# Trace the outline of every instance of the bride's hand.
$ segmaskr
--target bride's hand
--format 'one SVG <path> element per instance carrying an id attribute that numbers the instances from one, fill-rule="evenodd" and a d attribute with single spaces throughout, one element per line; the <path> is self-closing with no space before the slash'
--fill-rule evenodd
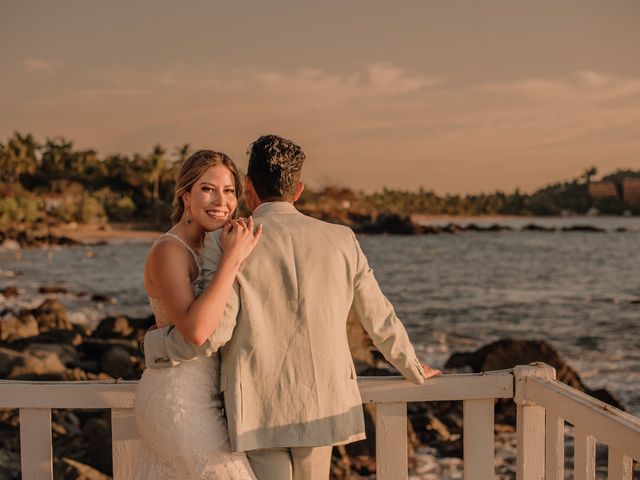
<path id="1" fill-rule="evenodd" d="M 253 218 L 251 216 L 245 223 L 244 219 L 232 220 L 223 227 L 220 239 L 224 257 L 240 263 L 248 257 L 258 243 L 263 231 L 262 225 L 260 225 L 254 230 L 254 225 Z"/>

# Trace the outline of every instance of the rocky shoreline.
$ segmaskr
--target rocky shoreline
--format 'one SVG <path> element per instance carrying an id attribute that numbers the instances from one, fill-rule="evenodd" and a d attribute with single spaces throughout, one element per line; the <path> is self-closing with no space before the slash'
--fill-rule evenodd
<path id="1" fill-rule="evenodd" d="M 606 229 L 588 224 L 578 224 L 561 227 L 544 226 L 532 223 L 516 228 L 495 222 L 485 227 L 476 223 L 461 224 L 454 222 L 449 222 L 443 225 L 426 225 L 414 220 L 413 217 L 395 214 L 382 214 L 378 215 L 336 210 L 303 210 L 303 213 L 319 219 L 348 226 L 360 234 L 425 235 L 509 232 L 541 232 L 545 233 L 568 232 L 607 233 Z M 0 228 L 0 250 L 17 250 L 21 248 L 32 248 L 56 246 L 98 245 L 114 240 L 127 240 L 150 241 L 161 233 L 143 225 L 137 229 L 113 227 L 109 225 L 74 225 L 65 227 L 55 226 L 16 224 Z M 614 230 L 617 234 L 629 231 L 624 226 Z"/>
<path id="2" fill-rule="evenodd" d="M 305 213 L 325 221 L 350 226 L 356 233 L 363 234 L 421 235 L 455 234 L 470 233 L 522 232 L 564 233 L 569 232 L 607 233 L 607 229 L 587 224 L 578 224 L 560 227 L 544 226 L 533 223 L 527 224 L 520 228 L 516 228 L 498 223 L 493 223 L 487 226 L 483 226 L 476 223 L 461 224 L 454 222 L 449 222 L 443 225 L 426 225 L 414 220 L 412 216 L 393 214 L 382 214 L 374 216 L 370 214 L 359 214 L 341 211 L 311 211 Z M 618 227 L 614 232 L 623 233 L 629 230 L 624 227 Z"/>
<path id="3" fill-rule="evenodd" d="M 48 296 L 37 308 L 8 309 L 0 307 L 0 378 L 14 380 L 38 380 L 57 381 L 139 379 L 144 367 L 144 358 L 138 345 L 147 328 L 153 324 L 153 317 L 131 318 L 124 316 L 105 317 L 93 328 L 71 322 L 63 305 L 56 296 L 69 293 L 63 288 L 44 287 L 40 290 Z M 462 478 L 462 402 L 435 402 L 430 403 L 412 403 L 408 405 L 410 479 Z M 111 474 L 110 416 L 108 412 L 96 411 L 53 411 L 52 420 L 56 478 L 105 479 Z M 445 364 L 446 373 L 498 370 L 541 360 L 555 367 L 561 381 L 618 407 L 624 407 L 609 391 L 590 389 L 550 345 L 543 341 L 502 339 L 475 351 L 454 353 Z M 367 440 L 334 448 L 332 478 L 375 478 L 375 405 L 365 405 Z M 515 406 L 511 400 L 496 401 L 496 470 L 500 478 L 513 478 L 515 466 Z M 0 480 L 19 479 L 19 418 L 17 410 L 0 410 Z M 359 376 L 397 374 L 375 349 L 360 324 L 350 320 L 348 326 L 349 342 Z M 8 286 L 2 293 L 5 297 L 19 295 L 19 290 Z M 600 469 L 607 463 L 603 453 L 599 461 Z"/>

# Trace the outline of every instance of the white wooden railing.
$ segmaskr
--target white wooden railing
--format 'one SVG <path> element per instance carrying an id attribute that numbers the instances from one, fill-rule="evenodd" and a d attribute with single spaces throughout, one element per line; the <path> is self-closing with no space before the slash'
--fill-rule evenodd
<path id="1" fill-rule="evenodd" d="M 575 426 L 575 479 L 580 480 L 594 480 L 595 450 L 595 437 L 609 445 L 609 479 L 631 480 L 632 459 L 640 460 L 640 420 L 556 381 L 554 369 L 542 363 L 508 370 L 478 374 L 444 375 L 417 386 L 397 377 L 362 378 L 358 380 L 364 403 L 376 403 L 376 450 L 377 478 L 381 480 L 398 480 L 407 477 L 407 402 L 463 400 L 463 419 L 464 476 L 466 480 L 485 480 L 495 478 L 494 455 L 494 400 L 500 398 L 514 398 L 518 406 L 517 429 L 518 440 L 517 475 L 518 480 L 564 479 L 564 420 Z M 102 408 L 112 409 L 113 471 L 115 480 L 132 479 L 132 461 L 139 446 L 132 409 L 137 382 L 22 382 L 1 380 L 0 385 L 0 408 L 20 408 L 21 463 L 23 480 L 50 480 L 52 476 L 52 451 L 51 408 L 73 409 Z"/>

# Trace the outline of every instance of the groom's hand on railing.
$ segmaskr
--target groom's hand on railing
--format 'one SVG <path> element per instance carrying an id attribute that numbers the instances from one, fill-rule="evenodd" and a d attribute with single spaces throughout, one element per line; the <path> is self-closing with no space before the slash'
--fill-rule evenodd
<path id="1" fill-rule="evenodd" d="M 424 378 L 427 379 L 438 376 L 442 375 L 442 371 L 432 368 L 425 364 L 422 364 Z"/>

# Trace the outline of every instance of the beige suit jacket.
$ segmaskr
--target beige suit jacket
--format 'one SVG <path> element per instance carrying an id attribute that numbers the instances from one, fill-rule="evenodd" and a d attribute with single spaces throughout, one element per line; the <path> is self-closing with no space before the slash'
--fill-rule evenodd
<path id="1" fill-rule="evenodd" d="M 254 215 L 255 224 L 264 224 L 264 233 L 257 247 L 240 269 L 220 325 L 207 342 L 199 347 L 186 341 L 174 327 L 150 331 L 145 338 L 145 354 L 147 366 L 153 368 L 169 367 L 188 360 L 210 355 L 221 349 L 221 386 L 224 396 L 232 449 L 238 451 L 282 447 L 333 445 L 351 442 L 365 438 L 362 407 L 355 371 L 347 340 L 346 321 L 351 308 L 357 316 L 379 350 L 409 381 L 423 383 L 423 371 L 405 330 L 389 302 L 382 293 L 352 231 L 347 227 L 326 223 L 301 214 L 291 203 L 274 202 L 259 206 Z M 208 234 L 205 242 L 204 269 L 212 272 L 216 270 L 221 254 L 218 234 Z"/>

